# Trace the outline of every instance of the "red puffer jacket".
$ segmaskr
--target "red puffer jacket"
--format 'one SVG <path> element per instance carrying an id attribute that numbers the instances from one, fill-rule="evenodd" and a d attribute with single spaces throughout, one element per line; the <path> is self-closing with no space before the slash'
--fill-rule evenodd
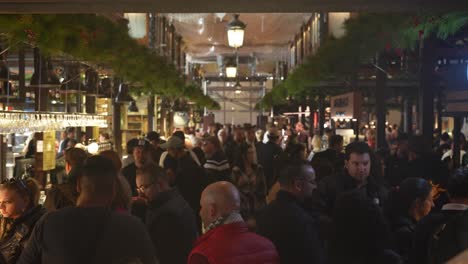
<path id="1" fill-rule="evenodd" d="M 209 264 L 236 264 L 240 263 L 245 264 L 279 264 L 279 257 L 273 243 L 267 239 L 254 233 L 248 231 L 247 225 L 243 222 L 237 222 L 230 224 L 222 225 L 211 230 L 197 240 L 188 260 L 188 264 L 197 263 L 202 263 L 206 261 L 200 262 L 200 259 L 206 259 Z"/>

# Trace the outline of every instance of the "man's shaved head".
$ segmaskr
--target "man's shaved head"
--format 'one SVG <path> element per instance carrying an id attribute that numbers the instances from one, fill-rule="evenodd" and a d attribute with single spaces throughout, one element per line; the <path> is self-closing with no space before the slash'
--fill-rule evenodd
<path id="1" fill-rule="evenodd" d="M 200 215 L 204 223 L 205 227 L 215 220 L 219 217 L 228 215 L 235 211 L 240 211 L 240 195 L 236 187 L 232 183 L 223 181 L 211 184 L 205 188 L 202 194 L 200 203 L 201 207 Z"/>

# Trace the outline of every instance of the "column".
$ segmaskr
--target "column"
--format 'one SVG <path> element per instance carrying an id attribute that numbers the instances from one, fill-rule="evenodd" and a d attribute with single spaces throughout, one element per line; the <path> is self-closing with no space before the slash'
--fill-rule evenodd
<path id="1" fill-rule="evenodd" d="M 24 101 L 25 103 L 26 94 L 25 75 L 25 52 L 24 48 L 20 48 L 18 54 L 18 63 L 19 71 L 18 75 L 19 79 L 19 96 L 23 103 Z"/>
<path id="2" fill-rule="evenodd" d="M 148 132 L 153 131 L 155 130 L 154 126 L 155 112 L 155 96 L 150 94 L 148 98 L 147 104 L 148 126 Z"/>
<path id="3" fill-rule="evenodd" d="M 376 71 L 376 88 L 375 92 L 376 100 L 376 115 L 377 123 L 376 127 L 377 129 L 376 133 L 377 139 L 377 149 L 379 149 L 387 147 L 386 138 L 385 133 L 386 135 L 386 112 L 385 103 L 386 99 L 385 95 L 387 78 L 387 74 L 384 70 L 385 60 L 384 62 L 383 54 L 379 54 L 377 63 L 379 68 Z"/>
<path id="4" fill-rule="evenodd" d="M 427 144 L 431 144 L 433 139 L 434 115 L 434 76 L 432 72 L 434 63 L 433 62 L 432 54 L 433 50 L 430 39 L 421 42 L 420 53 L 420 84 L 418 92 L 419 92 L 419 103 L 418 101 L 419 109 L 419 121 L 419 128 L 420 132 L 424 139 Z"/>
<path id="5" fill-rule="evenodd" d="M 459 116 L 455 116 L 454 119 L 453 139 L 453 146 L 454 144 L 453 151 L 452 161 L 453 163 L 453 169 L 456 169 L 460 167 L 460 139 L 459 141 L 461 130 L 461 122 L 462 118 Z"/>
<path id="6" fill-rule="evenodd" d="M 319 123 L 318 121 L 319 127 L 319 132 L 320 136 L 323 136 L 324 131 L 325 117 L 325 108 L 324 95 L 319 95 Z"/>
<path id="7" fill-rule="evenodd" d="M 86 102 L 85 107 L 86 113 L 91 114 L 95 114 L 96 112 L 96 97 L 94 96 L 86 96 Z M 91 139 L 91 138 L 95 138 L 94 133 L 94 128 L 92 127 L 86 127 L 86 138 Z"/>
<path id="8" fill-rule="evenodd" d="M 403 104 L 404 105 L 403 110 L 403 131 L 408 134 L 412 134 L 412 125 L 413 121 L 412 120 L 413 111 L 413 106 L 411 98 L 405 96 Z"/>
<path id="9" fill-rule="evenodd" d="M 122 156 L 122 138 L 121 117 L 121 112 L 122 114 L 121 108 L 122 104 L 120 103 L 116 103 L 114 98 L 112 98 L 113 106 L 113 110 L 112 108 L 113 113 L 112 120 L 114 144 L 115 144 L 115 149 L 119 156 Z M 121 81 L 118 79 L 114 79 L 114 91 L 118 90 Z"/>

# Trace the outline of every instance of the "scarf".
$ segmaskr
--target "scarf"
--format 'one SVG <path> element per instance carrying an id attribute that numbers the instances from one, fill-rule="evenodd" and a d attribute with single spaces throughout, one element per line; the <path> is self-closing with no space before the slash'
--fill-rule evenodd
<path id="1" fill-rule="evenodd" d="M 238 222 L 244 221 L 242 217 L 238 211 L 234 211 L 228 215 L 221 216 L 216 219 L 206 227 L 205 232 L 206 233 L 211 230 L 219 226 L 233 223 Z"/>

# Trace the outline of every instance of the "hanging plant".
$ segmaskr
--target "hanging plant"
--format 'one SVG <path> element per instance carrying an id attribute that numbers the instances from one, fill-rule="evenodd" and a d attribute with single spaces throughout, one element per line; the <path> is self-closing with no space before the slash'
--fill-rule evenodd
<path id="1" fill-rule="evenodd" d="M 166 58 L 156 54 L 130 37 L 126 25 L 115 23 L 103 17 L 95 15 L 78 15 L 69 14 L 65 15 L 0 15 L 0 28 L 7 40 L 12 44 L 18 41 L 39 47 L 42 52 L 48 55 L 58 55 L 67 54 L 81 60 L 108 65 L 113 69 L 116 75 L 131 83 L 136 83 L 139 88 L 136 92 L 150 94 L 158 94 L 179 97 L 185 97 L 204 106 L 216 104 L 211 98 L 205 98 L 200 88 L 191 92 L 191 94 L 184 94 L 185 83 L 175 66 L 167 62 Z"/>
<path id="2" fill-rule="evenodd" d="M 412 50 L 419 44 L 420 40 L 433 35 L 441 39 L 446 39 L 468 25 L 468 12 L 454 12 L 454 13 L 434 15 L 430 14 L 415 16 L 404 14 L 364 14 L 348 19 L 345 24 L 346 35 L 339 39 L 330 38 L 324 41 L 317 53 L 309 57 L 290 74 L 286 80 L 273 88 L 257 106 L 270 106 L 284 104 L 285 97 L 293 95 L 305 95 L 314 96 L 322 94 L 332 95 L 344 92 L 346 87 L 323 91 L 317 83 L 332 79 L 336 81 L 345 81 L 353 77 L 362 61 L 373 57 L 377 52 L 384 51 L 401 55 L 405 49 Z"/>

